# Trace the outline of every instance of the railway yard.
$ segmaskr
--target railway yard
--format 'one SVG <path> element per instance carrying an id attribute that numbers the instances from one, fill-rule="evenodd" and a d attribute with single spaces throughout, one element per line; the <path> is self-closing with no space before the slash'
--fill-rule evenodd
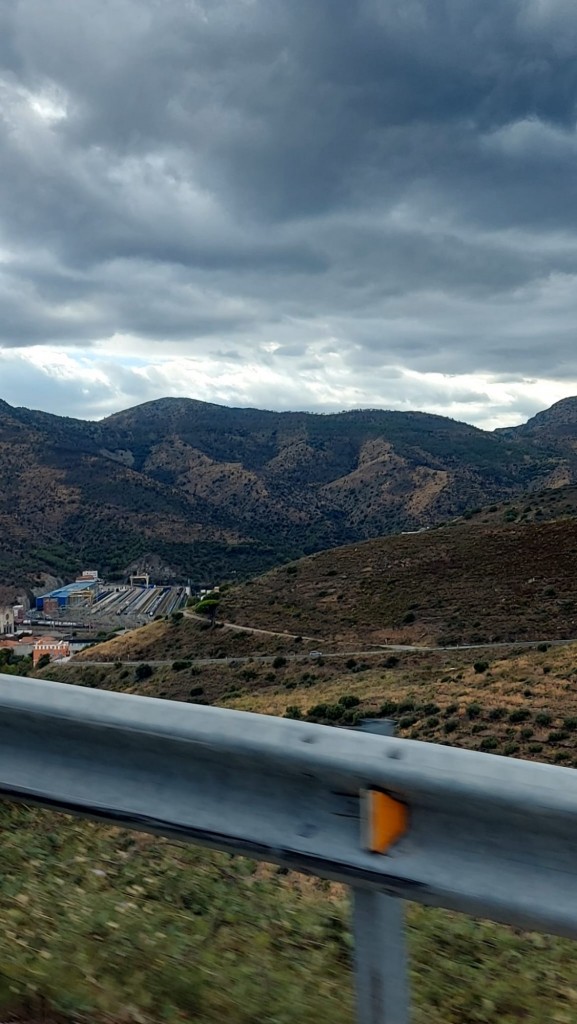
<path id="1" fill-rule="evenodd" d="M 61 587 L 36 599 L 36 609 L 30 612 L 30 621 L 47 625 L 76 625 L 113 627 L 125 625 L 131 627 L 144 624 L 156 618 L 170 615 L 185 605 L 188 597 L 187 587 L 182 586 L 149 584 L 145 585 L 108 584 L 100 580 L 95 580 L 88 583 L 78 582 Z"/>
<path id="2" fill-rule="evenodd" d="M 148 587 L 129 587 L 122 589 L 104 587 L 95 598 L 89 609 L 89 613 L 97 618 L 106 619 L 113 617 L 124 617 L 128 619 L 140 619 L 144 621 L 160 616 L 169 615 L 186 603 L 187 595 L 185 587 L 155 586 Z"/>

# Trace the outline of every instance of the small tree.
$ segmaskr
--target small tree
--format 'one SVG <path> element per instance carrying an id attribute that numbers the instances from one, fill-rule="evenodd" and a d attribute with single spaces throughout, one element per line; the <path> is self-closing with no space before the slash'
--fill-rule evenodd
<path id="1" fill-rule="evenodd" d="M 138 682 L 151 677 L 153 673 L 153 669 L 150 665 L 145 663 L 142 663 L 136 666 L 135 673 L 135 680 Z"/>
<path id="2" fill-rule="evenodd" d="M 217 597 L 209 596 L 201 601 L 196 605 L 195 610 L 198 614 L 206 615 L 210 619 L 211 625 L 214 625 L 220 601 Z"/>

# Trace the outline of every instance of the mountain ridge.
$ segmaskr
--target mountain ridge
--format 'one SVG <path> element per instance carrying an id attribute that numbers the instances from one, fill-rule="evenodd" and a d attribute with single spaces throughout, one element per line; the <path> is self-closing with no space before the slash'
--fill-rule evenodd
<path id="1" fill-rule="evenodd" d="M 111 576 L 121 576 L 128 565 L 151 556 L 161 559 L 169 574 L 213 579 L 249 575 L 283 561 L 329 547 L 387 534 L 430 527 L 474 508 L 548 486 L 577 481 L 577 459 L 571 437 L 552 440 L 523 426 L 493 433 L 437 414 L 369 409 L 329 413 L 286 412 L 221 406 L 185 398 L 165 398 L 142 404 L 92 422 L 0 403 L 0 573 L 7 577 L 42 570 L 66 576 L 90 561 Z"/>

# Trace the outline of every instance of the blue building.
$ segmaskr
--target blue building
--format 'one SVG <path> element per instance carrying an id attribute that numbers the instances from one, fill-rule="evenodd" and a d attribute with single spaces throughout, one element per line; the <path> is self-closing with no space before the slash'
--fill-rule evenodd
<path id="1" fill-rule="evenodd" d="M 49 610 L 51 614 L 57 608 L 66 608 L 71 604 L 92 603 L 98 592 L 99 580 L 81 580 L 64 586 L 36 598 L 36 609 L 40 611 Z"/>

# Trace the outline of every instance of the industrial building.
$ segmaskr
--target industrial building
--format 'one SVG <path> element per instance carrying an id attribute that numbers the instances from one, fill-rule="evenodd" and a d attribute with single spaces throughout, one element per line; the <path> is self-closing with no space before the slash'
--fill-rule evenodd
<path id="1" fill-rule="evenodd" d="M 92 604 L 99 591 L 99 579 L 82 579 L 36 598 L 36 609 L 50 615 L 70 606 L 85 604 Z"/>

